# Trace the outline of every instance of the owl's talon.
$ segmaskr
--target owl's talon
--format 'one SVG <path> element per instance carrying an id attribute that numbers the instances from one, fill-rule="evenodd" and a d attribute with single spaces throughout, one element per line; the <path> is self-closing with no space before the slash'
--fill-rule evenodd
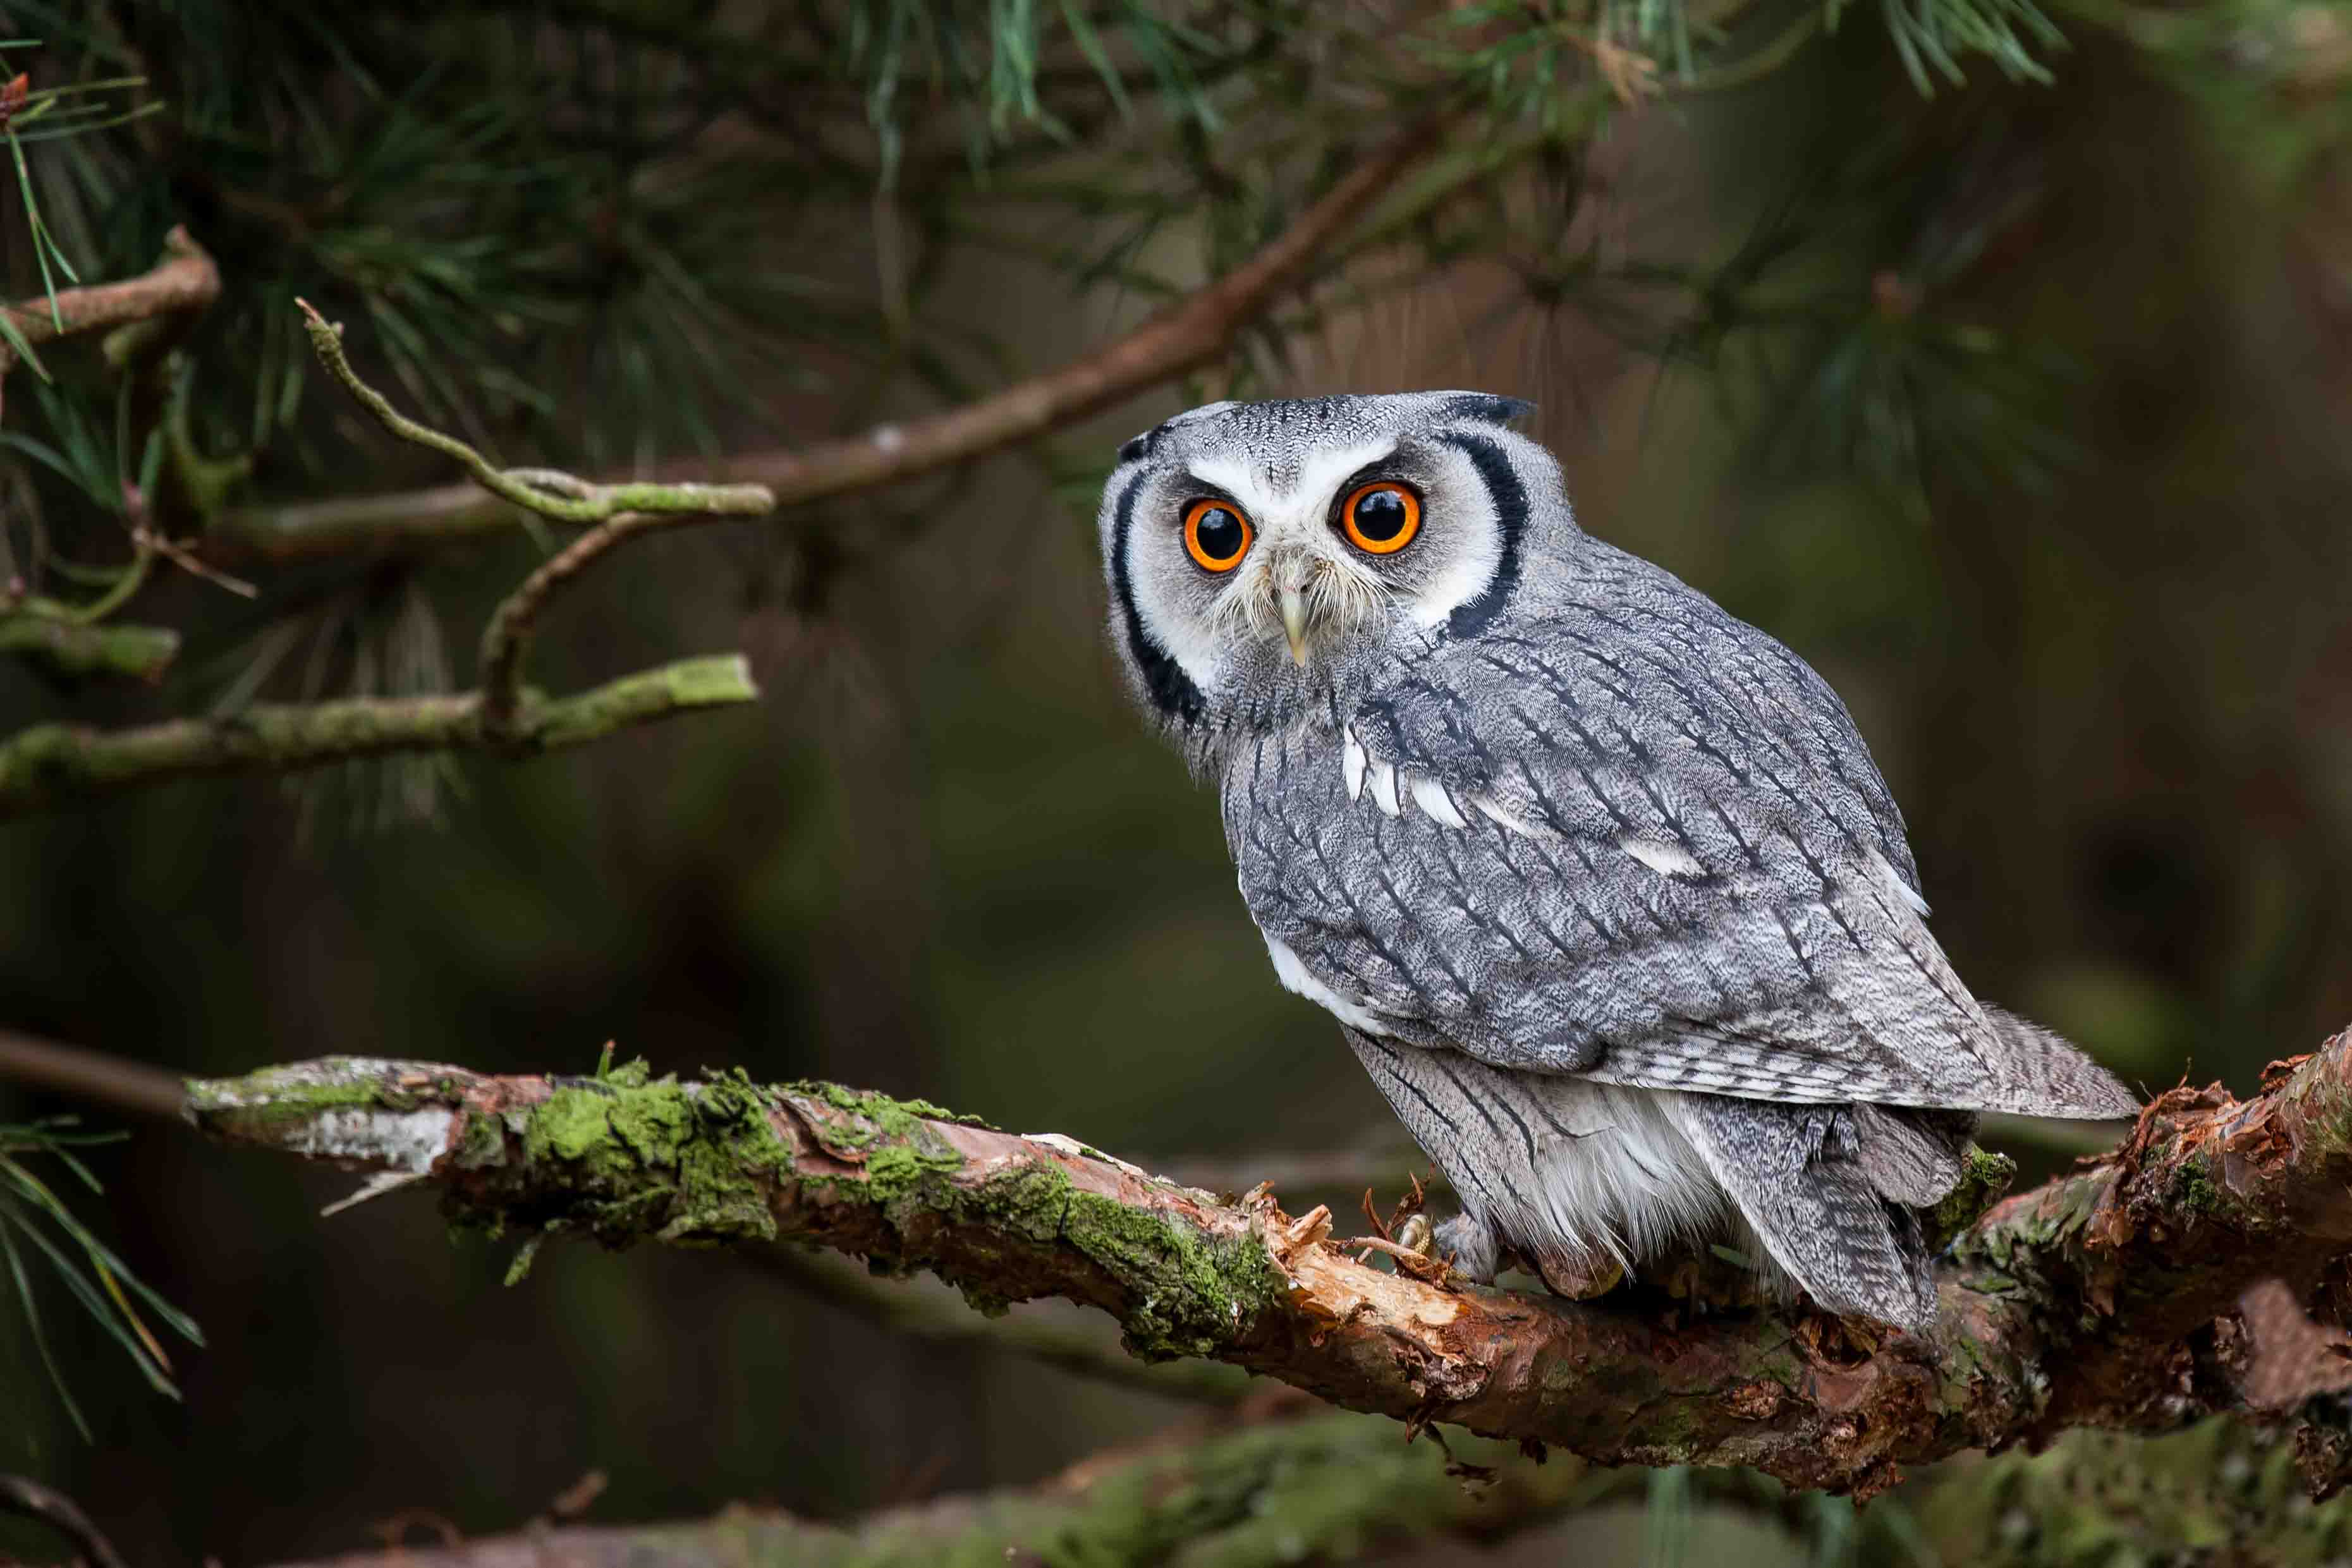
<path id="1" fill-rule="evenodd" d="M 1434 1258 L 1434 1229 L 1423 1214 L 1416 1213 L 1408 1217 L 1398 1228 L 1395 1239 L 1399 1245 L 1424 1258 Z"/>
<path id="2" fill-rule="evenodd" d="M 1623 1265 L 1612 1258 L 1597 1252 L 1571 1261 L 1561 1255 L 1538 1259 L 1538 1274 L 1554 1294 L 1578 1301 L 1595 1299 L 1616 1288 L 1626 1278 Z"/>

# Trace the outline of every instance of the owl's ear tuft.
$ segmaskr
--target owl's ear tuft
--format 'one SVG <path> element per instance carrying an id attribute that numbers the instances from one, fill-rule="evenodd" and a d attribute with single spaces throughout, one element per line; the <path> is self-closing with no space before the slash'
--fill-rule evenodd
<path id="1" fill-rule="evenodd" d="M 1478 392 L 1464 392 L 1450 396 L 1443 410 L 1444 416 L 1449 419 L 1472 421 L 1503 426 L 1530 416 L 1536 412 L 1536 404 L 1523 400 L 1496 394 Z"/>
<path id="2" fill-rule="evenodd" d="M 1151 450 L 1154 438 L 1159 433 L 1157 428 L 1131 437 L 1118 448 L 1118 462 L 1122 465 L 1138 461 L 1149 455 Z"/>

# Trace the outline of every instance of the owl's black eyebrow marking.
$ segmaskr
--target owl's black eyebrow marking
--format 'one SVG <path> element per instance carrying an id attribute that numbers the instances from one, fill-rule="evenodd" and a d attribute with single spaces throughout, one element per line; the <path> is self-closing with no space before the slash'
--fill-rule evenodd
<path id="1" fill-rule="evenodd" d="M 1114 591 L 1122 611 L 1131 654 L 1143 675 L 1148 696 L 1158 710 L 1177 718 L 1189 727 L 1199 721 L 1205 708 L 1204 695 L 1172 656 L 1151 638 L 1144 625 L 1132 589 L 1129 562 L 1136 498 L 1148 476 L 1139 472 L 1119 494 L 1115 511 L 1111 558 Z"/>
<path id="2" fill-rule="evenodd" d="M 1529 498 L 1499 444 L 1486 436 L 1464 431 L 1445 431 L 1436 438 L 1466 455 L 1490 496 L 1501 538 L 1500 558 L 1487 585 L 1475 596 L 1456 606 L 1448 618 L 1447 629 L 1451 636 L 1463 639 L 1482 633 L 1507 606 L 1519 580 L 1521 545 L 1529 517 Z"/>

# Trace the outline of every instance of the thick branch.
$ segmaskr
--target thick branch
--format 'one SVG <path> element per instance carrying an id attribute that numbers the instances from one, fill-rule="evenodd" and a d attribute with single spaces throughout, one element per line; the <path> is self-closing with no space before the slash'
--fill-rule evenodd
<path id="1" fill-rule="evenodd" d="M 410 751 L 480 749 L 504 754 L 532 754 L 602 738 L 629 727 L 709 706 L 755 701 L 759 694 L 740 654 L 684 660 L 630 675 L 572 696 L 525 700 L 511 733 L 494 736 L 482 725 L 478 693 L 395 698 L 350 698 L 308 705 L 255 705 L 227 717 L 174 719 L 136 728 L 110 731 L 67 724 L 37 725 L 0 742 L 0 819 L 193 775 L 253 771 L 288 772 L 352 758 Z"/>
<path id="2" fill-rule="evenodd" d="M 153 320 L 166 317 L 192 318 L 210 306 L 220 293 L 221 280 L 216 266 L 183 227 L 175 226 L 165 237 L 163 258 L 147 274 L 116 282 L 58 290 L 54 318 L 47 296 L 1 308 L 28 344 L 37 345 L 98 329 Z M 0 377 L 15 367 L 15 350 L 0 340 Z"/>
<path id="3" fill-rule="evenodd" d="M 2155 1430 L 2238 1401 L 2210 1332 L 2251 1281 L 2278 1274 L 2298 1288 L 2352 1241 L 2352 1046 L 2346 1036 L 2253 1102 L 2179 1091 L 2149 1108 L 2126 1145 L 2095 1167 L 2002 1205 L 1963 1236 L 1943 1274 L 1939 1321 L 1928 1334 L 1870 1337 L 1801 1314 L 1727 1315 L 1688 1323 L 1526 1294 L 1443 1290 L 1353 1261 L 1316 1215 L 1294 1222 L 1265 1194 L 1224 1203 L 1057 1138 L 1012 1136 L 917 1105 L 828 1086 L 483 1076 L 447 1067 L 335 1059 L 191 1088 L 194 1118 L 217 1137 L 439 1182 L 460 1221 L 585 1230 L 610 1243 L 804 1240 L 942 1275 L 979 1303 L 1057 1294 L 1112 1312 L 1137 1354 L 1213 1356 L 1352 1407 L 1552 1444 L 1604 1463 L 1752 1465 L 1794 1485 L 1875 1490 L 1901 1466 L 2084 1424 Z"/>
<path id="4" fill-rule="evenodd" d="M 1384 144 L 1306 210 L 1292 225 L 1244 265 L 1126 334 L 1058 368 L 951 411 L 802 450 L 755 454 L 695 465 L 700 476 L 767 485 L 780 507 L 808 503 L 935 472 L 1042 434 L 1218 358 L 1245 325 L 1307 275 L 1325 247 L 1373 208 L 1406 167 L 1444 142 L 1440 126 L 1423 123 Z M 506 504 L 461 486 L 286 508 L 252 508 L 224 514 L 207 532 L 208 549 L 287 558 L 428 544 L 509 527 L 513 514 Z"/>

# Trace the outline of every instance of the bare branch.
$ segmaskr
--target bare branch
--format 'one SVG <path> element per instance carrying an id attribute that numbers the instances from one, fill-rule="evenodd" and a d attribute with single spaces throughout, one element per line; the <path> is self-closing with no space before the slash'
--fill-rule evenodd
<path id="1" fill-rule="evenodd" d="M 1058 368 L 961 407 L 906 424 L 881 426 L 861 436 L 797 450 L 748 455 L 701 465 L 705 475 L 769 486 L 779 507 L 809 503 L 931 473 L 1038 436 L 1224 354 L 1242 329 L 1308 273 L 1327 246 L 1372 211 L 1406 168 L 1444 143 L 1442 124 L 1425 121 L 1377 149 L 1249 261 L 1128 333 Z M 463 486 L 446 486 L 396 496 L 354 498 L 287 508 L 247 508 L 222 515 L 206 532 L 208 549 L 286 558 L 408 547 L 474 536 L 508 526 L 512 515 L 500 502 Z"/>
<path id="2" fill-rule="evenodd" d="M 23 1477 L 0 1474 L 0 1511 L 42 1521 L 71 1539 L 90 1568 L 126 1568 L 123 1560 L 109 1540 L 70 1499 L 48 1487 Z"/>
<path id="3" fill-rule="evenodd" d="M 1898 1467 L 2086 1425 L 2153 1431 L 2244 1400 L 2216 1343 L 2246 1333 L 2235 1305 L 2251 1281 L 2278 1275 L 2301 1295 L 2326 1262 L 2352 1247 L 2352 1033 L 2244 1105 L 2217 1089 L 2159 1097 L 2123 1147 L 2087 1170 L 2003 1204 L 1961 1236 L 1944 1264 L 1937 1325 L 1916 1336 L 1781 1310 L 1684 1320 L 1518 1293 L 1444 1289 L 1360 1264 L 1258 1192 L 1233 1203 L 1149 1176 L 1066 1140 L 1008 1135 L 925 1106 L 818 1084 L 762 1089 L 735 1076 L 704 1082 L 487 1076 L 443 1066 L 335 1059 L 191 1087 L 197 1124 L 226 1140 L 438 1182 L 461 1221 L 589 1231 L 608 1243 L 804 1240 L 942 1276 L 980 1302 L 1058 1295 L 1112 1312 L 1136 1354 L 1225 1360 L 1352 1407 L 1554 1445 L 1603 1463 L 1753 1466 L 1793 1485 L 1875 1491 L 1897 1479 Z"/>
<path id="4" fill-rule="evenodd" d="M 480 749 L 507 754 L 533 754 L 598 739 L 629 727 L 709 706 L 756 701 L 759 694 L 742 656 L 727 654 L 676 662 L 560 699 L 526 695 L 512 729 L 494 736 L 482 723 L 479 693 L 395 698 L 351 698 L 309 705 L 255 705 L 227 717 L 179 719 L 110 732 L 66 723 L 35 726 L 0 741 L 0 820 L 98 796 L 196 775 L 255 771 L 288 772 L 355 758 L 414 751 Z"/>
<path id="5" fill-rule="evenodd" d="M 178 1118 L 186 1111 L 184 1082 L 178 1075 L 139 1062 L 0 1029 L 0 1078 L 33 1084 L 128 1113 L 150 1117 Z"/>

